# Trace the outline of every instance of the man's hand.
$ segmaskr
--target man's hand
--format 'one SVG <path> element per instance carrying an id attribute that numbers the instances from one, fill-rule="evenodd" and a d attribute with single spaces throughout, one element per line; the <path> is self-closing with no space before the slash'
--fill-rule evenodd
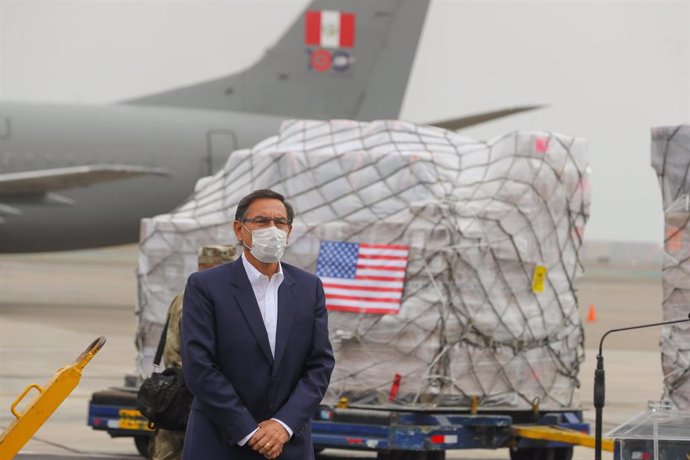
<path id="1" fill-rule="evenodd" d="M 248 442 L 248 445 L 255 451 L 259 453 L 269 460 L 277 458 L 282 452 L 283 446 L 289 439 L 289 434 L 281 424 L 274 420 L 268 420 L 259 423 L 259 428 Z"/>

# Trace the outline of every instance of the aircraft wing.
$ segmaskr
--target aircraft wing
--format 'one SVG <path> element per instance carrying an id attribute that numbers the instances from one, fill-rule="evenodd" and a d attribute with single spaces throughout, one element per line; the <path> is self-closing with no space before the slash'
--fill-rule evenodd
<path id="1" fill-rule="evenodd" d="M 114 164 L 105 165 L 89 165 L 59 168 L 0 174 L 0 199 L 20 196 L 43 195 L 56 191 L 114 181 L 145 175 L 154 175 L 163 176 L 171 174 L 170 170 L 159 168 Z"/>
<path id="2" fill-rule="evenodd" d="M 472 126 L 522 112 L 529 111 L 545 107 L 541 105 L 537 105 L 533 106 L 522 106 L 509 108 L 488 112 L 480 113 L 459 118 L 428 123 L 427 124 L 453 131 Z"/>

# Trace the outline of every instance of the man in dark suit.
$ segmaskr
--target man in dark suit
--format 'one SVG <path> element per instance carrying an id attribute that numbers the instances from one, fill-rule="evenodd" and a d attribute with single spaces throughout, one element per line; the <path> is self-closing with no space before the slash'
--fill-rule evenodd
<path id="1" fill-rule="evenodd" d="M 194 398 L 185 438 L 183 458 L 189 460 L 275 459 L 305 460 L 314 458 L 310 421 L 326 391 L 334 364 L 332 349 L 328 338 L 327 315 L 322 284 L 317 277 L 280 261 L 291 230 L 294 211 L 281 194 L 268 190 L 257 190 L 239 202 L 233 226 L 237 238 L 245 248 L 239 260 L 191 275 L 185 289 L 182 328 L 182 355 L 185 378 Z"/>

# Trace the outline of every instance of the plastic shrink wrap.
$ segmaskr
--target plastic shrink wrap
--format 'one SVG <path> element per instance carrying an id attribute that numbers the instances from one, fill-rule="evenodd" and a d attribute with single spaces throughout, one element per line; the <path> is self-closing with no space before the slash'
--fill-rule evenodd
<path id="1" fill-rule="evenodd" d="M 192 197 L 172 213 L 142 220 L 139 271 L 139 368 L 147 373 L 169 300 L 184 287 L 185 277 L 195 269 L 197 248 L 205 243 L 226 244 L 236 241 L 231 226 L 238 201 L 254 189 L 269 188 L 286 195 L 297 213 L 284 261 L 315 273 L 322 241 L 409 247 L 401 305 L 391 314 L 331 310 L 328 323 L 337 363 L 326 399 L 328 403 L 348 395 L 351 404 L 437 407 L 465 405 L 475 396 L 482 407 L 530 407 L 535 402 L 554 408 L 577 406 L 578 369 L 583 358 L 583 332 L 577 309 L 576 282 L 583 270 L 578 256 L 590 203 L 586 143 L 581 139 L 557 134 L 513 132 L 483 143 L 446 130 L 397 121 L 353 122 L 354 121 L 286 121 L 279 133 L 250 149 L 233 152 L 221 172 L 199 181 Z M 390 390 L 398 373 L 399 377 L 394 399 Z"/>
<path id="2" fill-rule="evenodd" d="M 663 288 L 663 321 L 686 318 L 690 309 L 690 278 L 687 274 L 690 270 L 690 232 L 688 226 L 690 215 L 690 182 L 687 174 L 690 169 L 690 125 L 660 127 L 652 129 L 652 146 L 651 151 L 652 165 L 656 171 L 662 192 L 665 226 L 664 260 L 662 272 Z M 687 378 L 690 367 L 690 326 L 685 323 L 662 327 L 661 337 L 662 365 L 664 376 L 664 398 L 672 400 L 681 410 L 690 407 L 690 383 Z"/>

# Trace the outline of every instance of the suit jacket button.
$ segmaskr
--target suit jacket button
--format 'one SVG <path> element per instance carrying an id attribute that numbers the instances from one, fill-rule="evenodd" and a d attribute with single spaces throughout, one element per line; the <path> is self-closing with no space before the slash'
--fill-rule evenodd
<path id="1" fill-rule="evenodd" d="M 275 408 L 275 405 L 271 404 L 270 406 L 269 404 L 269 409 L 272 410 L 276 409 Z"/>
<path id="2" fill-rule="evenodd" d="M 271 382 L 273 383 L 277 382 L 277 380 L 274 376 L 272 379 L 271 377 Z"/>

